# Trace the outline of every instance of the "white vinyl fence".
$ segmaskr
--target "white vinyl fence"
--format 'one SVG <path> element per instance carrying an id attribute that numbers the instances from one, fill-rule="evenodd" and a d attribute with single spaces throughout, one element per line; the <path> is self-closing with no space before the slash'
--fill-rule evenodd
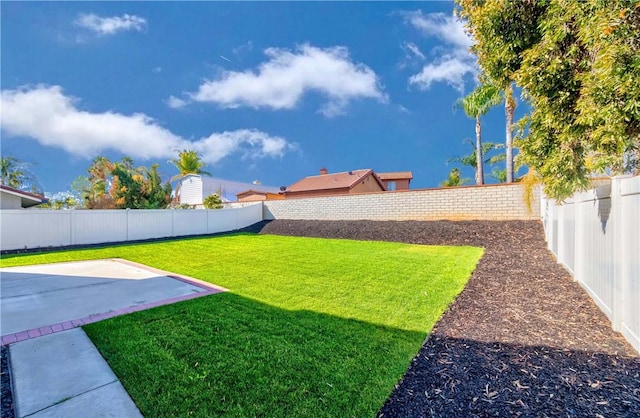
<path id="1" fill-rule="evenodd" d="M 4 210 L 0 211 L 0 250 L 10 250 L 30 248 L 40 248 L 128 241 L 223 232 L 244 228 L 262 220 L 262 204 L 258 203 L 253 205 L 239 208 L 210 210 Z"/>
<path id="2" fill-rule="evenodd" d="M 559 261 L 572 273 L 574 277 L 586 290 L 611 321 L 614 329 L 621 332 L 630 343 L 640 352 L 640 177 L 619 176 L 613 178 L 610 184 L 585 192 L 576 194 L 561 206 L 543 197 L 541 201 L 541 210 L 548 245 Z"/>

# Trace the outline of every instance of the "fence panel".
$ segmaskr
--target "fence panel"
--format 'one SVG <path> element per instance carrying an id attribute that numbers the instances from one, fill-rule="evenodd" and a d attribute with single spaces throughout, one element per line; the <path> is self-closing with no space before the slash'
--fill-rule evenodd
<path id="1" fill-rule="evenodd" d="M 238 208 L 237 213 L 237 230 L 251 225 L 256 223 L 255 219 L 262 219 L 263 206 L 262 203 L 258 203 L 240 208 Z"/>
<path id="2" fill-rule="evenodd" d="M 1 249 L 10 249 L 41 248 L 71 245 L 71 222 L 70 213 L 65 211 L 35 211 L 26 219 L 24 215 L 27 211 L 23 210 L 2 210 L 0 213 L 1 229 Z"/>
<path id="3" fill-rule="evenodd" d="M 547 237 L 550 250 L 555 254 L 559 253 L 558 252 L 558 206 L 552 202 L 547 200 L 549 207 L 549 215 L 548 222 L 544 225 L 546 225 L 546 229 L 551 238 Z"/>
<path id="4" fill-rule="evenodd" d="M 237 209 L 223 209 L 211 210 L 207 211 L 208 217 L 208 233 L 215 233 L 222 232 L 228 230 L 228 225 L 233 225 L 233 229 L 238 229 L 238 211 L 243 209 L 239 208 Z"/>
<path id="5" fill-rule="evenodd" d="M 574 238 L 575 232 L 575 203 L 572 199 L 568 199 L 563 205 L 558 207 L 558 221 L 557 225 L 558 229 L 557 256 L 559 262 L 561 263 L 573 274 L 574 270 L 575 252 L 575 242 Z"/>
<path id="6" fill-rule="evenodd" d="M 72 220 L 71 226 L 72 230 L 72 240 L 71 244 L 90 244 L 98 242 L 115 242 L 127 240 L 127 211 L 103 210 L 93 210 L 89 211 L 71 210 L 64 213 L 68 213 Z"/>
<path id="7" fill-rule="evenodd" d="M 591 191 L 580 193 L 575 196 L 576 207 L 575 262 L 575 277 L 591 295 L 594 300 L 611 320 L 612 315 L 614 280 L 614 257 L 613 250 L 614 242 L 613 221 L 610 222 L 611 214 L 611 186 L 607 185 Z"/>
<path id="8" fill-rule="evenodd" d="M 619 311 L 620 331 L 640 352 L 640 176 L 620 181 L 620 201 L 619 214 L 623 221 L 621 227 L 621 240 L 616 248 L 622 261 L 619 265 L 618 275 L 620 283 L 619 289 L 623 299 Z"/>
<path id="9" fill-rule="evenodd" d="M 554 201 L 543 198 L 543 219 L 548 247 L 556 256 L 559 261 L 567 267 L 611 321 L 614 329 L 620 331 L 631 344 L 640 352 L 640 177 L 619 176 L 613 178 L 611 183 L 583 193 L 578 193 L 564 205 L 558 205 Z"/>
<path id="10" fill-rule="evenodd" d="M 127 219 L 128 240 L 139 240 L 173 236 L 173 219 L 172 210 L 127 210 Z"/>
<path id="11" fill-rule="evenodd" d="M 212 233 L 231 231 L 262 221 L 262 203 L 257 203 L 246 207 L 215 210 L 29 210 L 1 210 L 0 215 L 0 250 L 55 247 L 81 244 L 93 244 Z"/>
<path id="12" fill-rule="evenodd" d="M 173 235 L 177 236 L 205 234 L 207 233 L 207 210 L 173 210 Z"/>

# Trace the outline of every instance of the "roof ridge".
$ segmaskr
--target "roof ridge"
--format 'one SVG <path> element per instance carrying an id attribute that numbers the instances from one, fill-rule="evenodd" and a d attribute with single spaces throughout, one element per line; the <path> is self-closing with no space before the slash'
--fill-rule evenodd
<path id="1" fill-rule="evenodd" d="M 336 172 L 329 172 L 326 174 L 318 174 L 304 177 L 304 178 L 308 178 L 326 176 L 342 174 L 347 174 L 352 173 L 358 171 L 373 171 L 373 170 L 369 168 L 370 169 L 359 169 L 346 171 Z"/>

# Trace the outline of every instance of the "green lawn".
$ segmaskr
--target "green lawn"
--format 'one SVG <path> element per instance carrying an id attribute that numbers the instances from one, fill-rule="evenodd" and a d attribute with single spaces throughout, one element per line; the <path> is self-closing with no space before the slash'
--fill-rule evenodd
<path id="1" fill-rule="evenodd" d="M 86 326 L 85 330 L 96 344 L 146 417 L 177 416 L 361 417 L 374 415 L 386 399 L 442 313 L 464 286 L 483 252 L 480 248 L 423 246 L 394 243 L 352 241 L 245 234 L 233 235 L 3 257 L 1 266 L 119 257 L 204 280 L 228 288 L 230 292 L 196 299 L 115 318 Z"/>

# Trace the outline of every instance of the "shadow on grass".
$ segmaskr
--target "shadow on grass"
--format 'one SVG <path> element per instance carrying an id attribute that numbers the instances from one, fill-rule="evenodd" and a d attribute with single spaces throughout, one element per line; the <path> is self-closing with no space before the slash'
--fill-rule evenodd
<path id="1" fill-rule="evenodd" d="M 86 326 L 86 331 L 107 360 L 145 416 L 270 416 L 303 417 L 372 416 L 379 410 L 419 349 L 426 335 L 308 311 L 288 311 L 230 293 L 226 293 L 126 315 Z"/>
<path id="2" fill-rule="evenodd" d="M 559 416 L 640 417 L 640 358 L 560 348 L 477 341 L 433 334 L 412 363 L 401 382 L 379 412 L 377 417 L 417 417 L 428 416 L 443 417 L 466 416 L 472 417 L 515 416 L 536 417 Z"/>

